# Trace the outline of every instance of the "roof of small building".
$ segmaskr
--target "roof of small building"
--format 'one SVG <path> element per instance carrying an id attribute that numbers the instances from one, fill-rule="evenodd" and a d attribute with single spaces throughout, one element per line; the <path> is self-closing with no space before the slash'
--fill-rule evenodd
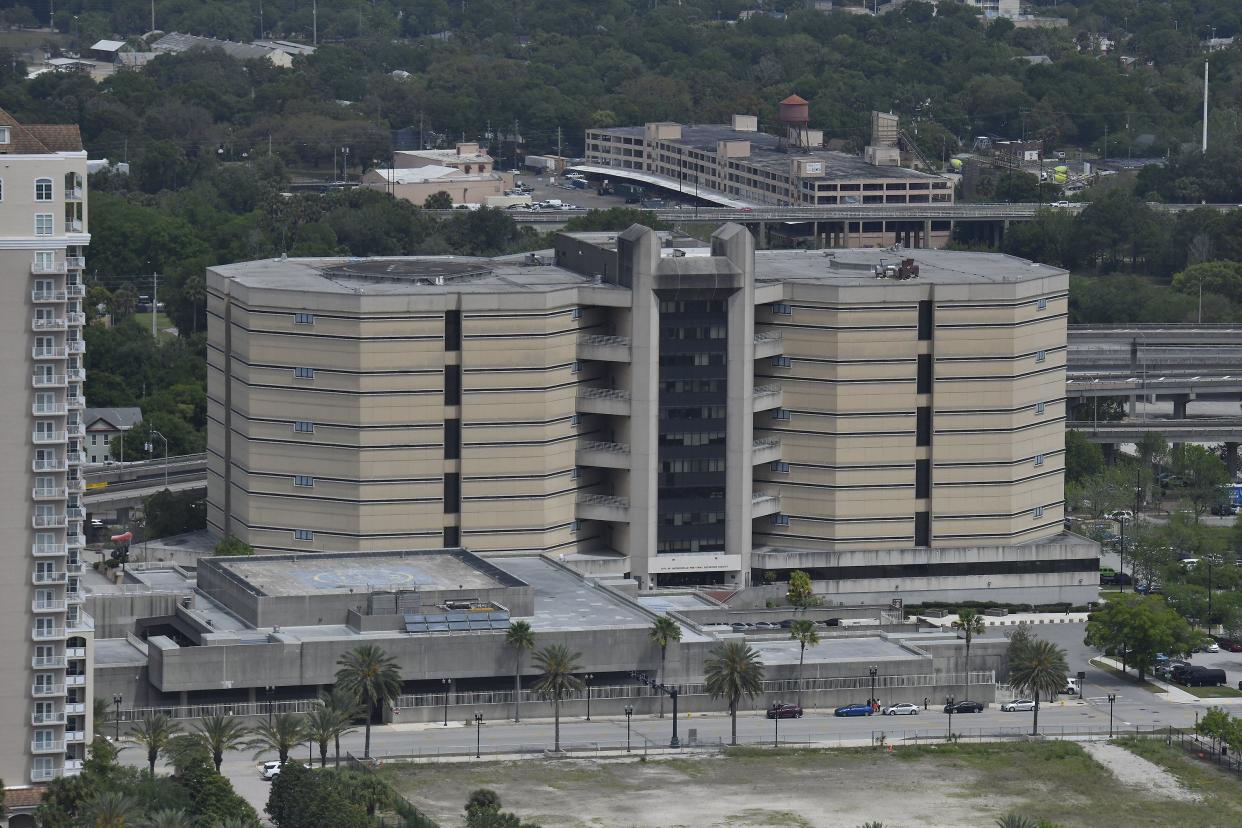
<path id="1" fill-rule="evenodd" d="M 111 40 L 107 39 L 102 39 L 91 46 L 91 50 L 96 51 L 103 51 L 116 52 L 125 46 L 124 41 Z"/>
<path id="2" fill-rule="evenodd" d="M 796 105 L 800 105 L 809 104 L 806 100 L 796 94 L 792 94 L 780 102 L 781 104 Z"/>
<path id="3" fill-rule="evenodd" d="M 6 111 L 0 108 L 0 126 L 7 126 L 10 130 L 10 137 L 8 147 L 13 154 L 38 154 L 60 152 L 79 152 L 84 149 L 79 128 L 76 124 L 33 125 L 22 125 Z"/>
<path id="4" fill-rule="evenodd" d="M 449 163 L 490 163 L 495 160 L 488 154 L 481 152 L 469 154 L 459 154 L 456 149 L 428 149 L 424 150 L 408 150 L 400 151 L 396 154 Z"/>
<path id="5" fill-rule="evenodd" d="M 88 430 L 97 422 L 102 421 L 115 429 L 124 430 L 132 428 L 142 421 L 142 410 L 138 407 L 112 407 L 110 408 L 85 408 L 83 414 L 83 419 Z"/>
<path id="6" fill-rule="evenodd" d="M 151 48 L 155 51 L 179 53 L 196 48 L 212 49 L 219 48 L 231 57 L 241 60 L 267 58 L 274 49 L 269 47 L 173 32 L 165 35 L 153 43 Z"/>

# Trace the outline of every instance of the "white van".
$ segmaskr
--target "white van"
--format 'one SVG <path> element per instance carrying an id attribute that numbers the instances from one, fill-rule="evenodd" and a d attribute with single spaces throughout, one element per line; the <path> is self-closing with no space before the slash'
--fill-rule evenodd
<path id="1" fill-rule="evenodd" d="M 1078 678 L 1076 677 L 1066 677 L 1066 685 L 1063 689 L 1059 691 L 1061 694 L 1080 695 L 1081 691 Z"/>

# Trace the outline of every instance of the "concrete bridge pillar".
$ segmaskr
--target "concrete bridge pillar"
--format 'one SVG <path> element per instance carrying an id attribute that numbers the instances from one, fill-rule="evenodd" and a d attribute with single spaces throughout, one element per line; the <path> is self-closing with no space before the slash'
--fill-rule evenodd
<path id="1" fill-rule="evenodd" d="M 1138 354 L 1139 340 L 1136 338 L 1131 340 L 1130 357 L 1130 369 L 1133 375 L 1137 375 L 1139 368 L 1139 361 Z M 1133 389 L 1129 397 L 1129 415 L 1132 419 L 1137 416 L 1137 395 Z"/>
<path id="2" fill-rule="evenodd" d="M 1110 465 L 1114 465 L 1117 457 L 1117 444 L 1113 443 L 1103 443 L 1101 447 L 1106 464 Z"/>
<path id="3" fill-rule="evenodd" d="M 1190 395 L 1183 394 L 1174 396 L 1172 400 L 1173 406 L 1173 419 L 1185 419 L 1188 403 L 1192 399 Z"/>
<path id="4" fill-rule="evenodd" d="M 1239 444 L 1236 442 L 1227 442 L 1224 444 L 1225 450 L 1225 462 L 1231 481 L 1235 478 L 1238 464 L 1238 448 Z"/>
<path id="5" fill-rule="evenodd" d="M 920 246 L 924 249 L 930 249 L 932 246 L 932 231 L 931 229 L 932 223 L 930 219 L 923 220 L 922 235 L 922 242 Z"/>

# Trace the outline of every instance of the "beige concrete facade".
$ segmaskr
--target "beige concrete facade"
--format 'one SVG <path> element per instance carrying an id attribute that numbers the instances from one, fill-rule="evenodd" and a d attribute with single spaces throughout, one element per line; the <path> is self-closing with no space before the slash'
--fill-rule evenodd
<path id="1" fill-rule="evenodd" d="M 807 568 L 822 592 L 862 602 L 1000 590 L 1033 603 L 1087 599 L 1099 585 L 1095 547 L 1063 535 L 1064 373 L 1067 273 L 1000 255 L 938 251 L 756 251 L 749 232 L 726 225 L 705 249 L 675 249 L 650 230 L 560 236 L 552 256 L 502 259 L 272 260 L 209 269 L 209 526 L 218 534 L 236 534 L 262 551 L 410 550 L 462 546 L 482 555 L 542 553 L 594 571 L 626 573 L 645 584 L 714 583 L 745 585 Z"/>
<path id="2" fill-rule="evenodd" d="M 0 417 L 8 425 L 0 439 L 0 453 L 9 458 L 0 474 L 5 495 L 0 505 L 0 531 L 7 540 L 7 575 L 0 590 L 0 719 L 0 776 L 9 787 L 26 787 L 80 771 L 92 730 L 93 631 L 78 580 L 82 567 L 83 532 L 82 477 L 84 428 L 83 255 L 90 238 L 87 231 L 86 158 L 76 126 L 22 125 L 0 110 L 0 269 L 4 274 L 0 304 L 0 336 L 9 343 L 0 378 L 8 392 L 0 402 Z"/>

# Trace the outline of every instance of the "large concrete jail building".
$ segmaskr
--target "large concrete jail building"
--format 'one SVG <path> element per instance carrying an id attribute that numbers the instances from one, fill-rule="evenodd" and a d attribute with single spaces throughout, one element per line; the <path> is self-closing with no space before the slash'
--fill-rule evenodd
<path id="1" fill-rule="evenodd" d="M 989 596 L 999 601 L 1093 600 L 1099 582 L 1096 546 L 1062 531 L 1067 276 L 1065 271 L 1001 255 L 921 250 L 757 251 L 747 230 L 726 224 L 704 249 L 677 248 L 642 226 L 617 234 L 562 234 L 551 257 L 267 260 L 209 269 L 209 527 L 268 552 L 412 550 L 463 547 L 480 555 L 549 554 L 584 572 L 634 576 L 644 587 L 693 584 L 756 585 L 806 569 L 827 601 L 861 603 Z"/>

